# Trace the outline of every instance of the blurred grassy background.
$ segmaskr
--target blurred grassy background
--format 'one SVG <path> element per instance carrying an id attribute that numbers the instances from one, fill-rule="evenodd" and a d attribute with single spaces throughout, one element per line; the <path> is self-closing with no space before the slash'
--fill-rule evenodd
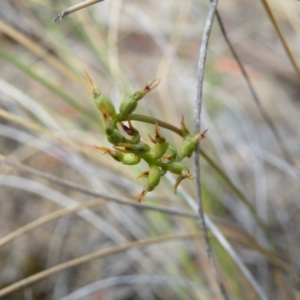
<path id="1" fill-rule="evenodd" d="M 104 93 L 117 105 L 126 94 L 139 89 L 155 78 L 161 78 L 161 85 L 140 102 L 137 112 L 157 118 L 179 127 L 182 114 L 189 128 L 193 129 L 193 103 L 195 99 L 197 62 L 200 42 L 209 1 L 136 1 L 108 0 L 65 17 L 61 22 L 52 23 L 52 18 L 76 1 L 12 1 L 1 2 L 0 19 L 0 152 L 2 157 L 22 163 L 39 171 L 69 180 L 106 195 L 135 202 L 145 182 L 135 178 L 146 168 L 143 164 L 131 167 L 121 165 L 97 151 L 92 146 L 110 146 L 103 133 L 100 119 L 83 76 L 84 70 L 90 74 Z M 274 123 L 294 163 L 286 162 L 275 138 L 251 96 L 244 79 L 224 40 L 216 21 L 211 35 L 205 80 L 202 128 L 208 130 L 207 138 L 201 144 L 218 168 L 205 159 L 201 159 L 204 209 L 232 245 L 269 299 L 299 299 L 299 254 L 300 230 L 298 222 L 300 187 L 299 183 L 300 133 L 299 80 L 260 1 L 221 1 L 219 7 L 227 33 L 245 65 L 263 107 Z M 4 297 L 10 299 L 220 299 L 200 237 L 184 239 L 179 236 L 172 241 L 136 248 L 86 263 L 51 276 Z M 14 239 L 0 249 L 0 287 L 4 287 L 45 269 L 94 251 L 152 237 L 200 231 L 195 219 L 114 203 L 101 197 L 98 206 L 56 219 Z M 92 200 L 91 196 L 51 182 L 36 175 L 29 175 L 2 162 L 0 186 L 0 234 L 3 239 L 10 233 L 37 219 L 66 207 Z M 219 274 L 232 299 L 259 299 L 253 288 L 218 242 L 211 236 Z M 299 22 L 300 4 L 296 1 L 273 0 L 271 8 L 295 59 L 299 62 Z M 143 203 L 192 212 L 186 201 L 194 195 L 194 180 L 185 180 L 182 184 L 184 194 L 173 195 L 172 175 L 163 179 L 159 187 L 145 197 Z M 153 126 L 134 122 L 145 138 L 154 131 Z M 162 133 L 175 145 L 180 146 L 182 140 L 173 133 L 162 129 Z M 186 160 L 192 171 L 192 161 Z"/>

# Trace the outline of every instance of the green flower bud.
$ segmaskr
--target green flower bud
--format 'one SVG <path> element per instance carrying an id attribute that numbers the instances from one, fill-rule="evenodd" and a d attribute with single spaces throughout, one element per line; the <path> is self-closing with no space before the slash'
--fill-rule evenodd
<path id="1" fill-rule="evenodd" d="M 126 96 L 124 100 L 122 102 L 120 106 L 120 113 L 122 118 L 126 118 L 131 114 L 133 113 L 137 106 L 137 102 L 138 100 L 134 97 L 135 93 L 134 95 Z"/>
<path id="2" fill-rule="evenodd" d="M 149 168 L 148 178 L 148 182 L 146 186 L 143 189 L 142 193 L 139 195 L 137 203 L 141 203 L 142 200 L 147 193 L 155 189 L 155 187 L 159 184 L 161 176 L 161 172 L 160 168 L 155 165 L 151 165 Z"/>
<path id="3" fill-rule="evenodd" d="M 124 154 L 114 150 L 104 147 L 99 147 L 95 146 L 96 149 L 104 152 L 104 154 L 106 154 L 110 155 L 113 159 L 126 165 L 134 165 L 139 163 L 141 159 L 136 155 L 131 153 L 128 153 Z"/>
<path id="4" fill-rule="evenodd" d="M 124 155 L 123 153 L 122 163 L 126 165 L 135 165 L 139 163 L 141 159 L 140 157 L 132 153 L 125 153 Z"/>
<path id="5" fill-rule="evenodd" d="M 132 144 L 138 144 L 140 141 L 140 136 L 139 131 L 132 126 L 132 122 L 131 124 L 129 117 L 128 119 L 129 127 L 128 127 L 121 122 L 120 124 L 122 128 L 127 135 L 132 136 L 132 139 L 130 140 L 125 138 L 126 142 Z"/>
<path id="6" fill-rule="evenodd" d="M 151 149 L 150 154 L 153 158 L 154 159 L 159 159 L 165 154 L 167 150 L 169 145 L 165 138 L 161 135 L 159 129 L 158 124 L 156 124 L 156 135 L 154 140 L 149 134 L 150 139 L 154 144 L 155 142 L 155 146 Z"/>
<path id="7" fill-rule="evenodd" d="M 106 120 L 110 118 L 114 118 L 116 115 L 115 107 L 114 106 L 110 99 L 105 96 L 101 94 L 96 98 L 95 99 L 95 104 L 101 114 L 102 120 L 105 124 L 106 123 L 108 122 Z"/>
<path id="8" fill-rule="evenodd" d="M 205 138 L 205 134 L 207 130 L 202 133 L 197 133 L 191 136 L 186 137 L 181 148 L 178 156 L 176 160 L 177 161 L 181 161 L 183 158 L 191 156 L 197 144 L 201 139 Z"/>
<path id="9" fill-rule="evenodd" d="M 190 157 L 192 154 L 196 146 L 199 141 L 205 138 L 205 135 L 207 131 L 206 129 L 205 131 L 200 134 L 201 133 L 197 133 L 192 136 L 186 137 L 183 143 L 183 145 L 180 150 L 180 153 L 177 159 L 177 161 L 179 161 L 183 159 L 185 157 Z"/>
<path id="10" fill-rule="evenodd" d="M 168 147 L 167 151 L 165 153 L 162 158 L 162 163 L 170 163 L 176 160 L 177 154 L 178 154 L 177 150 L 174 146 L 169 144 Z"/>
<path id="11" fill-rule="evenodd" d="M 137 106 L 138 101 L 140 100 L 148 93 L 152 90 L 159 84 L 160 80 L 157 81 L 155 80 L 149 84 L 147 84 L 145 88 L 142 90 L 138 91 L 133 94 L 126 97 L 125 98 L 122 102 L 120 106 L 120 115 L 121 119 L 125 119 L 133 113 Z"/>
<path id="12" fill-rule="evenodd" d="M 150 148 L 148 145 L 141 142 L 140 143 L 135 145 L 136 144 L 124 143 L 120 143 L 114 147 L 117 150 L 124 153 L 134 153 L 138 155 L 143 158 L 141 154 L 143 154 L 149 152 Z"/>
<path id="13" fill-rule="evenodd" d="M 153 188 L 153 189 L 159 184 L 161 176 L 161 171 L 159 167 L 155 165 L 151 165 L 153 166 L 149 166 L 148 185 L 147 183 L 148 187 Z"/>
<path id="14" fill-rule="evenodd" d="M 118 130 L 113 128 L 109 126 L 109 127 L 106 128 L 106 131 L 107 139 L 111 144 L 116 145 L 124 142 L 124 138 L 123 136 Z"/>
<path id="15" fill-rule="evenodd" d="M 183 164 L 179 162 L 171 162 L 173 163 L 165 164 L 164 168 L 165 168 L 169 171 L 175 174 L 176 174 L 180 175 L 184 173 L 189 172 L 188 168 Z"/>
<path id="16" fill-rule="evenodd" d="M 110 99 L 104 96 L 94 82 L 90 76 L 86 73 L 85 74 L 85 78 L 88 82 L 93 94 L 93 96 L 96 106 L 100 112 L 101 113 L 101 117 L 104 124 L 107 124 L 110 118 L 114 118 L 116 114 L 114 106 Z"/>

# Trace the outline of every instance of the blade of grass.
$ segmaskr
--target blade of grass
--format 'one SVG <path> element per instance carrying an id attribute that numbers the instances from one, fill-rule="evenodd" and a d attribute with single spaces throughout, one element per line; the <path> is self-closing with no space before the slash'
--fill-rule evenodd
<path id="1" fill-rule="evenodd" d="M 300 70 L 292 52 L 288 45 L 280 29 L 280 27 L 269 5 L 267 0 L 261 0 L 261 2 L 278 36 L 287 55 L 290 61 L 299 80 L 300 80 Z"/>
<path id="2" fill-rule="evenodd" d="M 200 238 L 199 233 L 192 233 L 173 235 L 163 236 L 155 238 L 146 239 L 128 243 L 124 245 L 97 251 L 74 259 L 58 265 L 28 277 L 12 284 L 0 290 L 0 297 L 8 295 L 19 290 L 50 276 L 62 271 L 82 264 L 88 262 L 111 255 L 123 252 L 129 250 L 133 248 L 151 245 L 165 242 L 186 239 L 195 239 Z"/>
<path id="3" fill-rule="evenodd" d="M 18 60 L 10 55 L 4 52 L 0 49 L 0 57 L 1 57 L 7 61 L 38 82 L 44 86 L 50 91 L 61 98 L 62 99 L 72 107 L 87 117 L 87 118 L 90 122 L 94 123 L 98 122 L 96 119 L 95 115 L 94 115 L 83 106 L 79 104 L 78 105 L 78 101 L 71 97 L 62 90 L 47 80 L 46 80 L 44 76 L 40 75 L 31 68 L 22 63 Z"/>
<path id="4" fill-rule="evenodd" d="M 279 146 L 284 157 L 289 163 L 293 165 L 293 159 L 285 145 L 277 129 L 272 120 L 262 106 L 259 98 L 252 84 L 249 76 L 241 60 L 238 55 L 227 34 L 221 17 L 219 12 L 217 12 L 216 15 L 222 34 L 225 40 L 228 45 L 231 52 L 238 65 L 245 80 L 247 84 L 249 90 L 262 116 L 265 121 L 268 125 L 270 129 L 275 137 Z"/>
<path id="5" fill-rule="evenodd" d="M 48 50 L 44 48 L 37 43 L 34 42 L 19 31 L 16 30 L 4 22 L 0 21 L 0 31 L 1 31 L 15 41 L 23 46 L 31 52 L 40 58 L 48 63 L 48 65 L 52 67 L 64 76 L 77 84 L 82 84 L 76 75 L 75 77 L 73 70 L 72 71 L 67 67 L 58 59 L 52 55 L 48 53 Z"/>
<path id="6" fill-rule="evenodd" d="M 77 11 L 81 9 L 92 5 L 96 3 L 98 3 L 103 1 L 105 0 L 86 0 L 86 1 L 78 3 L 79 4 L 74 5 L 59 13 L 53 20 L 54 22 L 58 20 L 60 20 L 64 17 Z"/>

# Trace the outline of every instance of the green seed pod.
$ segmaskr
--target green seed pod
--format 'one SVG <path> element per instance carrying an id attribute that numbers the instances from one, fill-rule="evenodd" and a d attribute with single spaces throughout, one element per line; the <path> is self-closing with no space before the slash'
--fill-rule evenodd
<path id="1" fill-rule="evenodd" d="M 176 158 L 178 153 L 176 148 L 172 145 L 169 144 L 168 147 L 167 151 L 165 153 L 162 158 L 162 163 L 170 163 L 174 161 L 175 161 Z"/>
<path id="2" fill-rule="evenodd" d="M 135 94 L 128 96 L 126 96 L 124 100 L 122 102 L 120 106 L 120 114 L 122 118 L 126 119 L 129 115 L 133 113 L 137 106 L 137 101 L 140 99 L 135 98 Z"/>
<path id="3" fill-rule="evenodd" d="M 94 147 L 98 150 L 100 150 L 104 152 L 104 154 L 108 154 L 109 155 L 115 160 L 119 162 L 121 162 L 123 158 L 124 154 L 122 153 L 120 153 L 116 151 L 105 147 L 100 147 L 96 146 Z"/>
<path id="4" fill-rule="evenodd" d="M 88 83 L 92 91 L 93 96 L 96 106 L 100 112 L 101 113 L 102 121 L 103 121 L 105 125 L 109 120 L 109 118 L 113 118 L 116 114 L 114 106 L 110 99 L 104 96 L 90 76 L 86 73 L 85 72 L 84 76 Z"/>
<path id="5" fill-rule="evenodd" d="M 147 193 L 154 190 L 157 185 L 159 184 L 161 176 L 161 172 L 160 168 L 155 165 L 150 165 L 149 170 L 148 177 L 148 181 L 147 185 L 143 188 L 143 190 L 139 196 L 138 199 L 137 203 L 141 203 L 142 200 Z"/>
<path id="6" fill-rule="evenodd" d="M 196 134 L 192 136 L 187 136 L 189 137 L 185 138 L 183 144 L 177 157 L 176 161 L 181 161 L 183 158 L 191 156 L 195 148 L 197 143 L 200 139 L 201 138 L 201 134 L 199 133 Z"/>
<path id="7" fill-rule="evenodd" d="M 104 152 L 104 154 L 106 154 L 110 155 L 113 159 L 126 165 L 134 165 L 139 163 L 141 159 L 136 155 L 131 153 L 126 153 L 126 154 L 104 147 L 99 147 L 95 146 L 95 148 Z"/>
<path id="8" fill-rule="evenodd" d="M 124 142 L 124 138 L 120 132 L 116 129 L 109 127 L 107 127 L 106 130 L 107 139 L 111 144 L 116 145 Z"/>
<path id="9" fill-rule="evenodd" d="M 182 174 L 186 172 L 189 172 L 188 168 L 183 164 L 179 162 L 173 162 L 168 164 L 167 165 L 166 163 L 164 168 L 165 168 L 169 171 L 175 174 L 181 175 Z"/>
<path id="10" fill-rule="evenodd" d="M 150 148 L 148 145 L 141 142 L 140 143 L 135 145 L 135 144 L 126 143 L 122 142 L 124 143 L 119 143 L 119 144 L 115 146 L 115 149 L 121 152 L 126 153 L 134 153 L 143 158 L 142 154 L 149 152 Z"/>
<path id="11" fill-rule="evenodd" d="M 137 106 L 137 102 L 142 99 L 145 95 L 155 88 L 160 82 L 160 80 L 155 80 L 149 84 L 147 84 L 143 90 L 138 91 L 131 95 L 126 97 L 125 98 L 122 102 L 120 106 L 120 118 L 122 119 L 126 119 L 133 113 Z"/>
<path id="12" fill-rule="evenodd" d="M 148 184 L 147 183 L 148 188 L 152 188 L 153 189 L 159 184 L 161 176 L 161 171 L 159 167 L 155 165 L 153 165 L 149 167 Z"/>
<path id="13" fill-rule="evenodd" d="M 153 158 L 154 159 L 158 159 L 162 158 L 162 157 L 166 152 L 168 148 L 168 144 L 167 142 L 164 142 L 160 143 L 156 143 L 154 147 L 151 150 L 150 154 Z"/>
<path id="14" fill-rule="evenodd" d="M 121 160 L 123 164 L 128 165 L 135 165 L 139 163 L 141 159 L 140 157 L 132 153 L 126 153 L 121 155 L 123 155 L 123 156 L 122 160 Z"/>
<path id="15" fill-rule="evenodd" d="M 132 137 L 132 139 L 130 139 L 124 138 L 126 142 L 126 143 L 133 144 L 138 144 L 140 141 L 140 135 L 138 130 L 133 127 L 129 119 L 128 118 L 129 126 L 130 127 L 128 127 L 121 122 L 120 124 L 122 128 L 126 134 Z"/>
<path id="16" fill-rule="evenodd" d="M 95 104 L 99 111 L 100 111 L 104 123 L 105 121 L 108 117 L 113 118 L 117 115 L 116 114 L 115 108 L 111 100 L 107 97 L 101 94 L 96 98 L 95 99 Z"/>
<path id="17" fill-rule="evenodd" d="M 153 158 L 154 159 L 159 159 L 164 155 L 167 150 L 169 145 L 165 138 L 160 133 L 158 124 L 156 124 L 156 128 L 155 130 L 156 134 L 155 138 L 152 138 L 149 134 L 149 137 L 153 143 L 155 143 L 154 147 L 151 149 L 150 154 Z"/>

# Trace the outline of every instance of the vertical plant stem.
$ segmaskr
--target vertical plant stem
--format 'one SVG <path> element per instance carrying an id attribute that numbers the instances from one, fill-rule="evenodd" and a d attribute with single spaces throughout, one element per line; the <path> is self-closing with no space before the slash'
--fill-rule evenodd
<path id="1" fill-rule="evenodd" d="M 208 46 L 208 42 L 218 2 L 218 0 L 212 0 L 210 4 L 209 11 L 207 16 L 202 39 L 200 50 L 198 63 L 197 82 L 197 90 L 194 108 L 194 132 L 196 133 L 200 132 L 201 116 L 202 99 L 205 64 L 206 60 Z M 205 220 L 202 199 L 201 190 L 200 167 L 200 157 L 198 154 L 200 150 L 200 144 L 198 143 L 195 151 L 194 160 L 195 186 L 195 192 L 196 198 L 198 205 L 198 211 L 199 221 L 209 263 L 211 267 L 214 277 L 219 288 L 220 293 L 224 299 L 229 299 L 226 291 L 220 279 L 218 274 L 209 239 L 206 225 Z"/>
<path id="2" fill-rule="evenodd" d="M 265 121 L 274 135 L 280 148 L 283 155 L 287 162 L 288 162 L 292 165 L 294 165 L 293 159 L 289 152 L 276 127 L 271 118 L 265 110 L 262 105 L 258 95 L 256 92 L 248 74 L 243 64 L 229 38 L 226 32 L 220 13 L 216 10 L 216 16 L 223 36 L 232 54 L 238 65 L 245 80 L 249 90 L 262 116 Z M 297 65 L 293 64 L 296 68 L 295 70 L 297 73 Z M 286 43 L 282 44 L 288 47 Z M 293 57 L 292 57 L 291 61 L 293 62 Z M 287 53 L 291 53 L 288 50 Z"/>

